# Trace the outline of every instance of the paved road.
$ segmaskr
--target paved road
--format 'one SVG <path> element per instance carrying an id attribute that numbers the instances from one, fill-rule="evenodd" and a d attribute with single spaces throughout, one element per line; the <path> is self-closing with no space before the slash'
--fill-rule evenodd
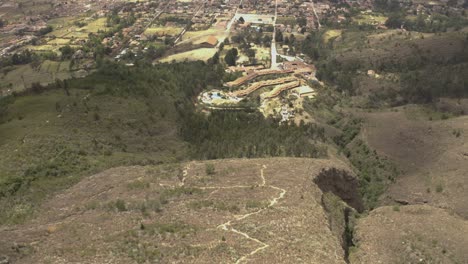
<path id="1" fill-rule="evenodd" d="M 173 45 L 175 46 L 179 41 L 188 29 L 189 28 L 189 24 L 187 24 L 184 28 L 179 34 L 176 38 Z M 195 18 L 202 9 L 205 4 L 208 1 L 206 0 L 204 1 L 203 1 L 194 14 L 191 19 L 191 21 Z"/>
<path id="2" fill-rule="evenodd" d="M 317 20 L 318 28 L 319 30 L 321 27 L 320 21 L 314 6 L 314 2 L 312 0 L 311 4 L 312 2 L 312 8 L 315 16 Z"/>
<path id="3" fill-rule="evenodd" d="M 271 64 L 270 68 L 275 70 L 279 69 L 279 67 L 277 62 L 277 58 L 276 39 L 276 29 L 277 11 L 277 7 L 278 3 L 277 0 L 275 0 L 275 13 L 274 17 L 273 24 L 274 29 L 273 34 L 271 46 Z"/>
<path id="4" fill-rule="evenodd" d="M 227 25 L 224 37 L 220 39 L 220 41 L 218 43 L 217 48 L 219 48 L 220 44 L 227 38 L 229 37 L 231 30 L 232 26 L 234 23 L 237 17 L 239 10 L 239 6 L 242 5 L 243 1 L 244 0 L 241 0 L 239 4 L 236 8 L 235 14 L 234 14 L 232 18 Z"/>

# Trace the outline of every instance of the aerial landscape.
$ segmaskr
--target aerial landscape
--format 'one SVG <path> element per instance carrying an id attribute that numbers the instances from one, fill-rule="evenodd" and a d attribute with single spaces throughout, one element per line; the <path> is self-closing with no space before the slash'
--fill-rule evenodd
<path id="1" fill-rule="evenodd" d="M 27 263 L 442 263 L 468 264 L 468 0 L 50 0 L 0 0 L 0 264 Z"/>

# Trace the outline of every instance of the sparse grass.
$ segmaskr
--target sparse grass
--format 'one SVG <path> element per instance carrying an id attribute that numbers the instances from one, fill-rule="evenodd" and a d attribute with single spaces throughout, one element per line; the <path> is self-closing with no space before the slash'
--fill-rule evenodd
<path id="1" fill-rule="evenodd" d="M 148 182 L 143 181 L 139 180 L 135 180 L 127 184 L 127 188 L 131 190 L 139 190 L 146 189 L 150 187 L 150 183 Z"/>
<path id="2" fill-rule="evenodd" d="M 422 105 L 420 106 L 416 106 L 408 107 L 405 109 L 405 113 L 408 118 L 408 119 L 415 120 L 427 120 L 431 121 L 444 120 L 454 117 L 455 115 L 451 113 L 447 112 L 443 112 L 437 111 L 434 107 L 427 105 Z"/>
<path id="3" fill-rule="evenodd" d="M 444 189 L 442 184 L 440 182 L 438 185 L 437 183 L 436 190 L 437 193 L 442 193 Z"/>
<path id="4" fill-rule="evenodd" d="M 245 207 L 248 209 L 256 209 L 263 208 L 267 207 L 267 203 L 261 201 L 255 200 L 248 200 L 246 203 Z"/>
<path id="5" fill-rule="evenodd" d="M 202 190 L 197 188 L 189 187 L 175 187 L 177 188 L 163 190 L 160 194 L 160 200 L 162 204 L 164 204 L 168 203 L 170 199 L 179 197 L 183 195 L 189 195 L 198 194 L 202 193 Z"/>
<path id="6" fill-rule="evenodd" d="M 162 235 L 167 234 L 177 234 L 181 236 L 185 236 L 189 234 L 194 233 L 197 231 L 197 227 L 193 226 L 180 222 L 174 222 L 172 223 L 157 223 L 149 224 L 145 225 L 145 232 L 151 235 L 162 234 Z"/>
<path id="7" fill-rule="evenodd" d="M 92 201 L 86 204 L 85 205 L 85 210 L 97 210 L 95 209 L 99 208 L 99 203 L 96 201 Z"/>
<path id="8" fill-rule="evenodd" d="M 221 201 L 207 200 L 199 200 L 201 201 L 196 201 L 190 202 L 187 206 L 192 209 L 196 210 L 200 210 L 204 208 L 211 208 L 216 211 L 228 211 L 232 213 L 237 213 L 241 210 L 240 209 L 237 205 L 233 204 L 229 204 Z"/>
<path id="9" fill-rule="evenodd" d="M 141 212 L 144 216 L 149 216 L 149 212 L 152 211 L 158 213 L 162 212 L 162 205 L 160 201 L 161 200 L 152 199 L 148 199 L 139 204 L 139 208 Z"/>
<path id="10" fill-rule="evenodd" d="M 163 223 L 145 224 L 143 230 L 141 227 L 139 231 L 135 231 L 128 232 L 122 240 L 123 241 L 119 249 L 122 252 L 132 259 L 137 263 L 160 263 L 162 258 L 170 253 L 170 255 L 179 256 L 190 256 L 197 257 L 200 252 L 199 248 L 192 247 L 188 245 L 184 245 L 173 247 L 166 247 L 156 243 L 154 243 L 154 239 L 148 240 L 148 237 L 173 235 L 178 237 L 178 239 L 182 239 L 187 236 L 196 232 L 196 227 L 179 222 L 174 223 Z"/>

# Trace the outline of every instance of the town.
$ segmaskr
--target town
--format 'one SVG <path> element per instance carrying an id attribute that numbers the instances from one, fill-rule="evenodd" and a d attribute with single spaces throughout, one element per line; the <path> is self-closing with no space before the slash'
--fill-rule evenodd
<path id="1" fill-rule="evenodd" d="M 203 92 L 199 97 L 199 104 L 204 110 L 254 108 L 263 113 L 265 117 L 272 116 L 281 118 L 282 122 L 292 119 L 298 122 L 307 118 L 296 114 L 301 112 L 304 98 L 314 98 L 314 86 L 320 86 L 321 82 L 316 78 L 315 51 L 304 54 L 305 40 L 326 25 L 331 28 L 324 33 L 325 42 L 340 37 L 342 31 L 339 25 L 351 25 L 386 30 L 389 19 L 381 13 L 375 12 L 373 2 L 366 0 L 347 2 L 321 1 L 259 0 L 181 0 L 132 1 L 116 0 L 92 1 L 80 0 L 67 2 L 46 0 L 42 1 L 12 1 L 2 0 L 0 4 L 0 55 L 2 59 L 3 74 L 0 78 L 0 94 L 5 95 L 25 90 L 34 85 L 45 85 L 61 80 L 84 77 L 95 70 L 103 60 L 110 59 L 131 67 L 140 60 L 148 60 L 155 64 L 199 60 L 207 62 L 214 59 L 225 65 L 227 78 L 224 86 Z M 408 7 L 409 20 L 436 13 L 463 15 L 463 9 L 455 5 L 437 2 L 413 1 Z"/>

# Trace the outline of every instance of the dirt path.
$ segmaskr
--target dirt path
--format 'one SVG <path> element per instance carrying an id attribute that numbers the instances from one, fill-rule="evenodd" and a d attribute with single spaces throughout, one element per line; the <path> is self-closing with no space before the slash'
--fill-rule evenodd
<path id="1" fill-rule="evenodd" d="M 267 185 L 267 181 L 264 175 L 264 170 L 268 167 L 264 164 L 260 170 L 260 174 L 261 182 L 257 187 L 266 187 L 281 191 L 277 197 L 273 197 L 269 202 L 268 206 L 247 214 L 234 216 L 234 219 L 228 221 L 216 227 L 220 229 L 238 234 L 258 244 L 260 246 L 249 253 L 241 257 L 235 262 L 236 264 L 241 263 L 247 260 L 247 258 L 254 255 L 260 251 L 270 246 L 270 245 L 258 239 L 252 237 L 248 234 L 240 231 L 232 227 L 232 222 L 238 222 L 247 218 L 254 215 L 258 214 L 267 209 L 272 207 L 278 203 L 284 197 L 287 192 L 286 190 L 272 185 Z M 250 188 L 253 186 L 239 185 L 232 186 L 221 186 L 195 187 L 201 189 L 214 189 L 218 190 L 240 188 Z M 186 178 L 188 174 L 189 165 L 187 165 L 186 169 L 183 170 L 182 184 L 184 184 Z"/>

